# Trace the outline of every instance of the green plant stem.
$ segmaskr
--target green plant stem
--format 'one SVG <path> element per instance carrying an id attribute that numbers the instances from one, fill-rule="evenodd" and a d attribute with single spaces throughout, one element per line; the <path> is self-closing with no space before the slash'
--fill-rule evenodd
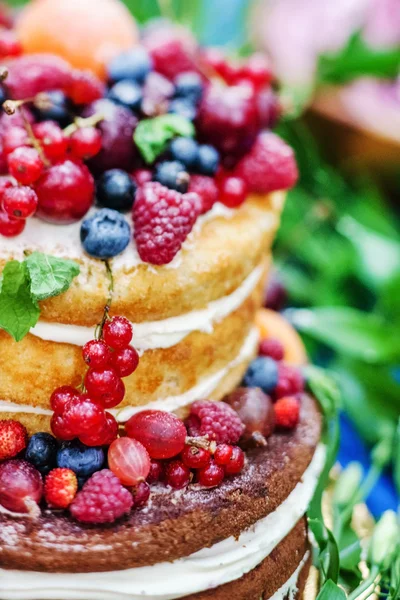
<path id="1" fill-rule="evenodd" d="M 105 323 L 106 323 L 111 306 L 114 289 L 114 280 L 112 270 L 110 264 L 108 260 L 104 260 L 104 262 L 106 269 L 107 276 L 109 281 L 108 292 L 108 297 L 104 308 L 103 315 L 101 322 L 96 326 L 95 335 L 95 339 L 101 339 Z"/>
<path id="2" fill-rule="evenodd" d="M 373 565 L 371 569 L 370 574 L 367 579 L 366 579 L 348 596 L 348 600 L 355 600 L 365 591 L 372 585 L 373 585 L 376 579 L 379 574 L 379 568 L 377 565 Z"/>

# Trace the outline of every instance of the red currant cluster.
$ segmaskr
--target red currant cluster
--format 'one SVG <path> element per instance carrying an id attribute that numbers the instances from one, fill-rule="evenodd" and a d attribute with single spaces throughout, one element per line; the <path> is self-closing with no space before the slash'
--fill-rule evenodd
<path id="1" fill-rule="evenodd" d="M 130 344 L 133 333 L 131 323 L 124 317 L 116 316 L 105 322 L 102 332 L 102 339 L 89 341 L 83 348 L 83 359 L 89 367 L 84 378 L 84 387 L 85 391 L 81 393 L 76 389 L 69 386 L 64 386 L 55 390 L 51 397 L 51 407 L 54 412 L 51 422 L 51 427 L 55 436 L 62 440 L 70 440 L 77 438 L 87 446 L 95 446 L 110 445 L 118 436 L 118 425 L 113 415 L 105 410 L 115 407 L 122 402 L 125 394 L 125 388 L 122 379 L 132 374 L 137 368 L 139 361 L 138 353 Z"/>

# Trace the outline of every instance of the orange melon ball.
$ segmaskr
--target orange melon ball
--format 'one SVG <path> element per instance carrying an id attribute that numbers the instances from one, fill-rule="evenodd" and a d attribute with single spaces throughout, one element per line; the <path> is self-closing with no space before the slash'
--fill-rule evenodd
<path id="1" fill-rule="evenodd" d="M 136 23 L 129 11 L 119 0 L 33 0 L 22 11 L 17 21 L 16 28 L 25 52 L 30 53 L 54 53 L 66 59 L 70 64 L 79 69 L 90 69 L 101 78 L 105 78 L 107 63 L 114 57 L 137 43 L 139 35 Z"/>
<path id="2" fill-rule="evenodd" d="M 257 312 L 255 324 L 259 331 L 261 339 L 270 338 L 274 338 L 278 340 L 282 343 L 284 350 L 284 361 L 296 365 L 303 365 L 307 363 L 307 356 L 305 348 L 300 336 L 284 317 L 278 313 L 269 309 L 262 308 Z"/>

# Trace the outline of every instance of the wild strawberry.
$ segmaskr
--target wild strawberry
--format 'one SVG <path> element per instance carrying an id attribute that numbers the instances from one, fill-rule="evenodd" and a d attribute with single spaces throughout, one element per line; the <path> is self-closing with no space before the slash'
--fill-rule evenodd
<path id="1" fill-rule="evenodd" d="M 298 398 L 294 396 L 288 396 L 279 399 L 274 406 L 276 422 L 276 426 L 287 429 L 293 429 L 298 424 L 300 415 L 300 402 Z"/>
<path id="2" fill-rule="evenodd" d="M 44 488 L 44 494 L 47 504 L 52 508 L 65 509 L 71 504 L 75 497 L 78 489 L 78 483 L 76 475 L 72 470 L 65 468 L 55 468 L 46 476 Z"/>
<path id="3" fill-rule="evenodd" d="M 26 429 L 20 422 L 13 420 L 0 420 L 0 461 L 15 457 L 18 454 L 26 447 L 28 438 Z"/>

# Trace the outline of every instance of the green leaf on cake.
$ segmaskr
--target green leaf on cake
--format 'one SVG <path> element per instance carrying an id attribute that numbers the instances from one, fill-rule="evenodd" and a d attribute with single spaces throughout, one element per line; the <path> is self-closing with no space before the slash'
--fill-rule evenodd
<path id="1" fill-rule="evenodd" d="M 31 294 L 38 300 L 42 300 L 64 293 L 69 287 L 74 277 L 78 275 L 80 271 L 79 265 L 75 262 L 71 260 L 62 259 L 47 255 L 37 252 L 33 252 L 25 261 L 29 273 Z"/>
<path id="2" fill-rule="evenodd" d="M 142 155 L 146 162 L 150 164 L 154 162 L 159 155 L 165 150 L 168 143 L 174 136 L 193 137 L 195 133 L 194 125 L 188 120 L 178 115 L 172 114 L 166 114 L 150 119 L 140 121 L 134 133 L 134 140 Z"/>

